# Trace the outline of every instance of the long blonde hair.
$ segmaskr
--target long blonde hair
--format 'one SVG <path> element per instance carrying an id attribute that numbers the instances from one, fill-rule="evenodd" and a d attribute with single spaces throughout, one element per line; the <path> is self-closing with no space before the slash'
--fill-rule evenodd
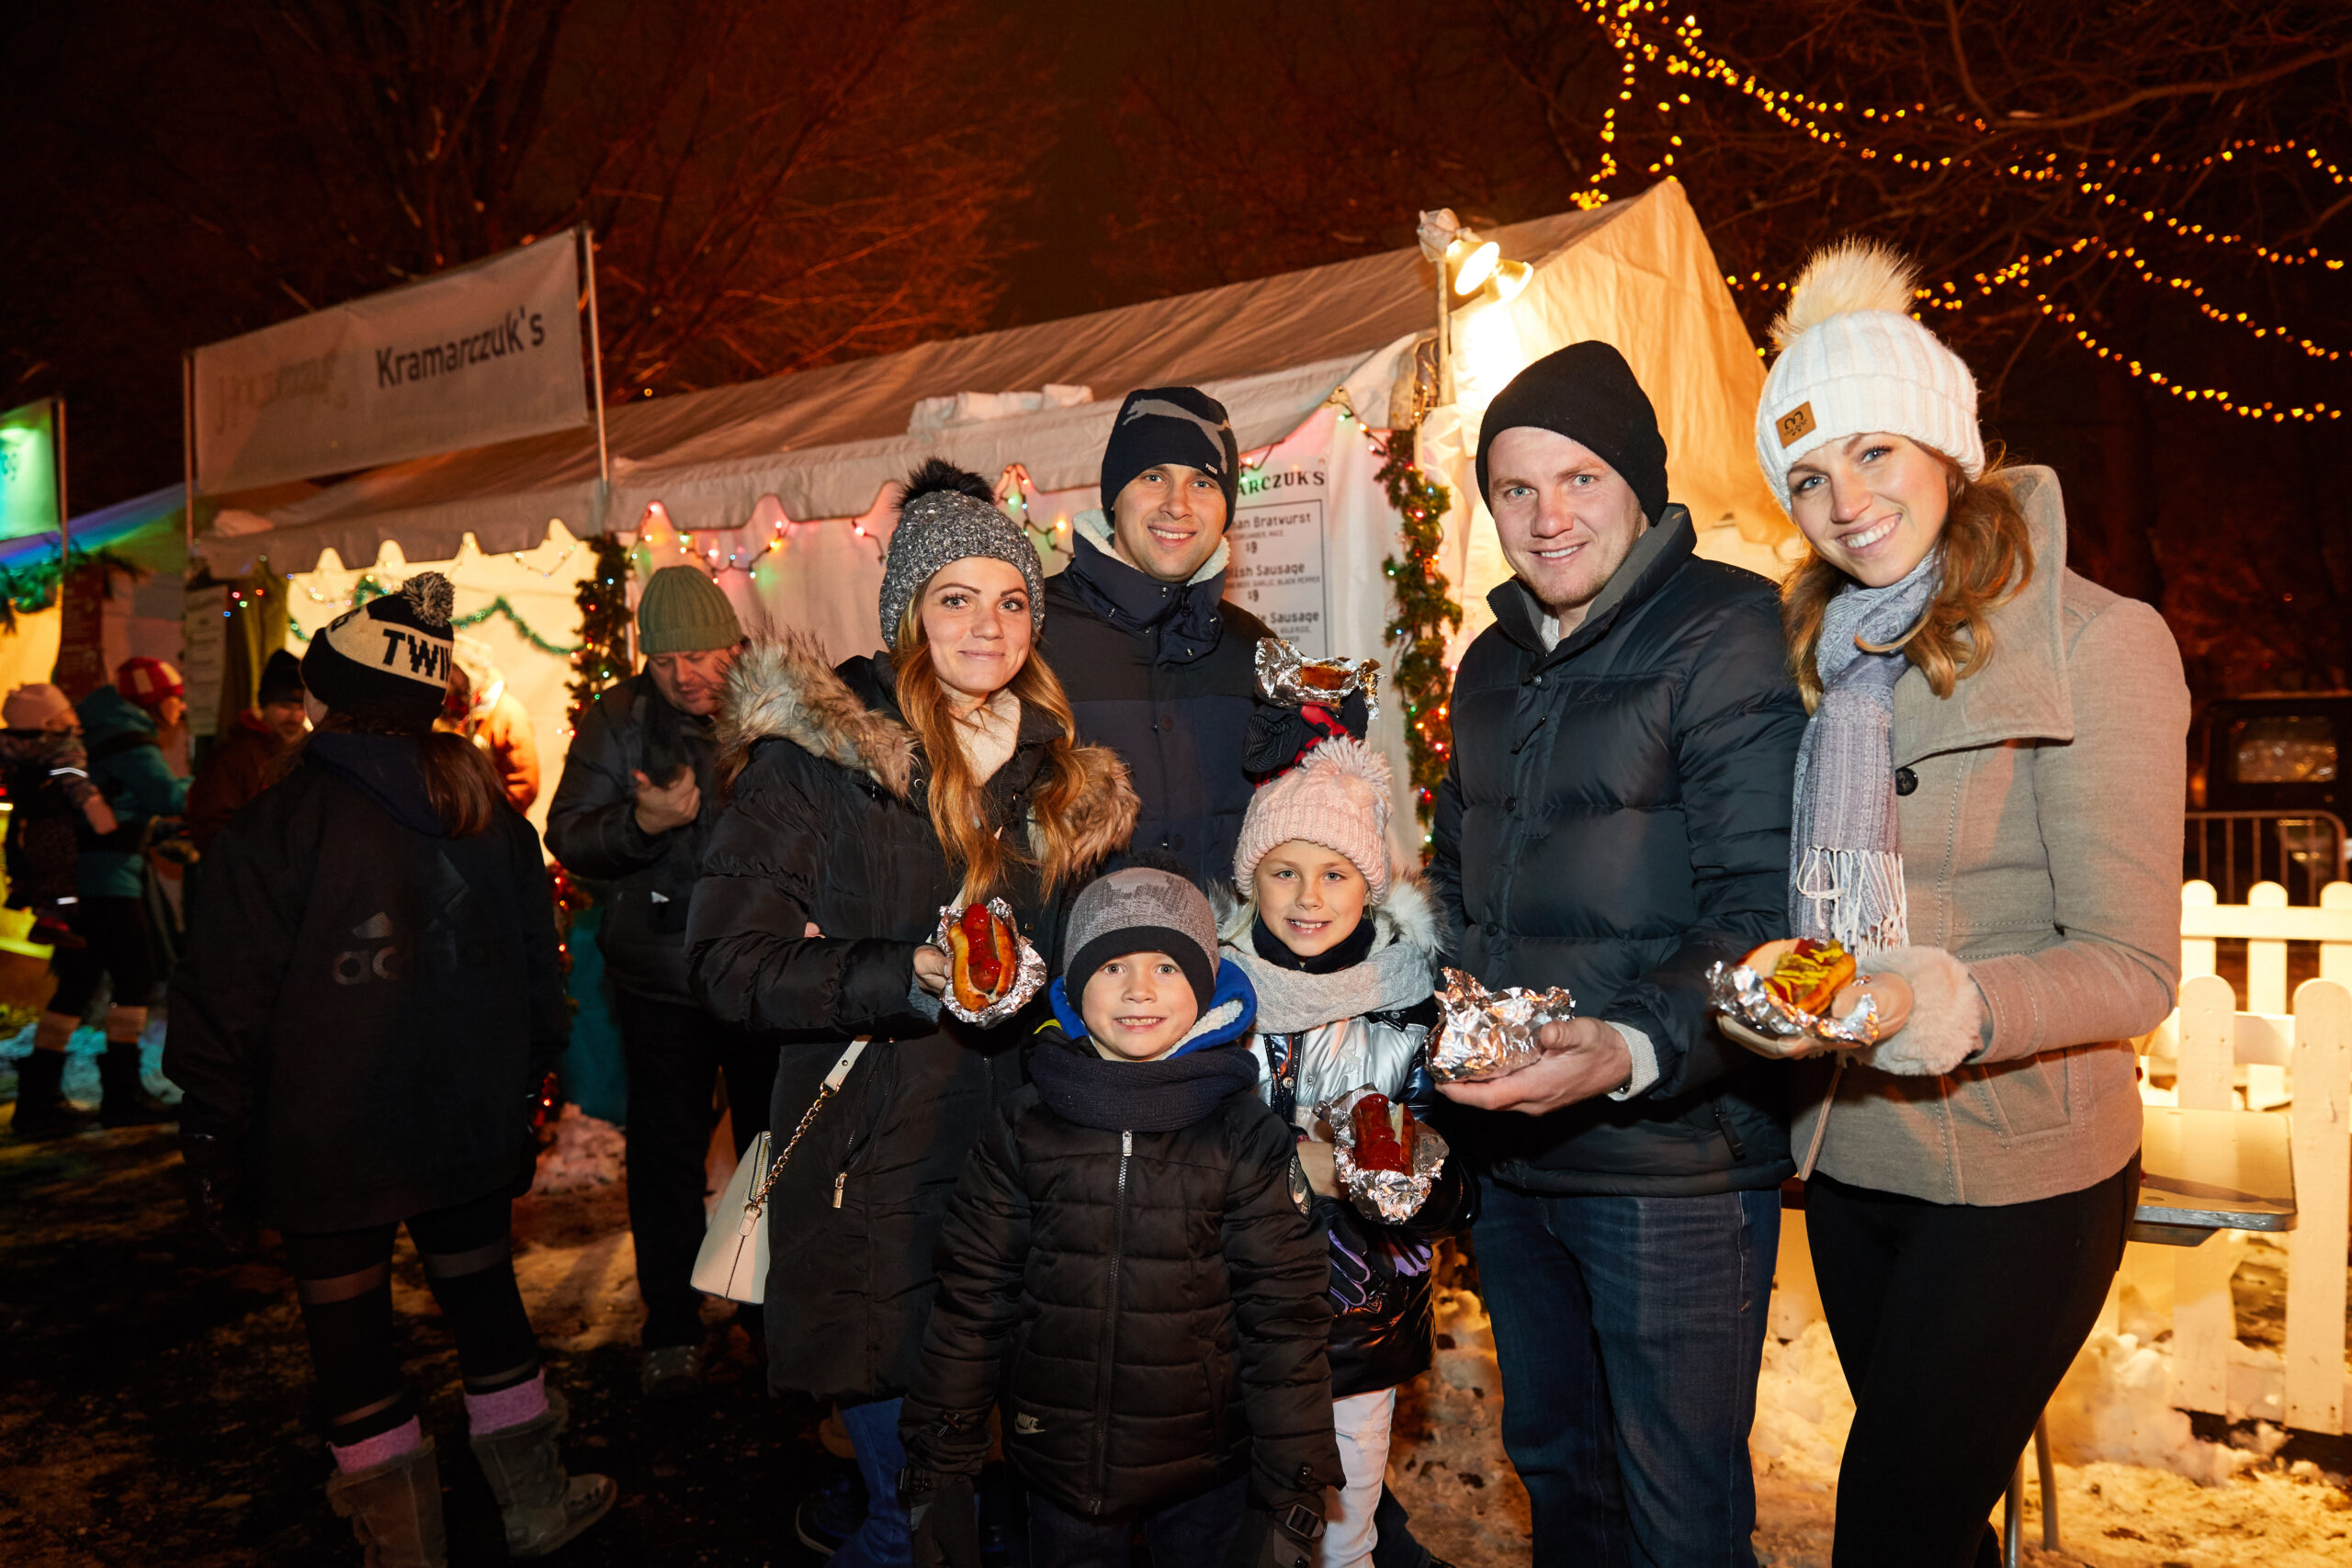
<path id="1" fill-rule="evenodd" d="M 2022 592 L 2036 570 L 2029 526 L 2009 482 L 2005 464 L 1997 456 L 1973 479 L 1950 457 L 1927 446 L 1947 469 L 1951 497 L 1938 547 L 1943 552 L 1942 580 L 1934 597 L 1902 648 L 1906 659 L 1922 671 L 1937 698 L 1950 698 L 1959 681 L 1982 670 L 1995 654 L 1990 613 Z M 1816 551 L 1812 550 L 1782 585 L 1781 615 L 1793 671 L 1809 712 L 1818 705 L 1822 691 L 1816 658 L 1826 606 L 1852 580 Z"/>
<path id="2" fill-rule="evenodd" d="M 931 661 L 930 644 L 922 624 L 919 595 L 903 612 L 891 656 L 899 705 L 929 762 L 928 812 L 934 829 L 951 862 L 964 870 L 962 902 L 978 901 L 1004 890 L 1014 864 L 1035 865 L 1043 896 L 1083 871 L 1075 820 L 1087 781 L 1073 753 L 1078 746 L 1074 716 L 1066 691 L 1035 648 L 1007 687 L 1024 708 L 1046 714 L 1059 731 L 1050 740 L 1029 807 L 1044 853 L 1035 854 L 1021 824 L 1002 824 L 1016 830 L 1006 836 L 990 823 L 986 782 L 976 776 L 956 729 L 973 721 L 958 716 Z"/>

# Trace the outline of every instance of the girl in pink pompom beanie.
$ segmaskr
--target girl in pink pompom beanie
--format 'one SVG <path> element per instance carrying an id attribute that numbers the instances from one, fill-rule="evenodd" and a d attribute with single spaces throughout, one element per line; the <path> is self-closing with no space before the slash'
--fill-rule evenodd
<path id="1" fill-rule="evenodd" d="M 1349 1089 L 1367 1085 L 1419 1112 L 1436 1098 L 1421 1064 L 1423 1043 L 1437 1017 L 1433 996 L 1439 938 L 1437 908 L 1417 876 L 1394 871 L 1387 834 L 1393 791 L 1389 767 L 1374 750 L 1351 738 L 1321 743 L 1255 795 L 1243 821 L 1233 870 L 1242 900 L 1221 922 L 1225 956 L 1248 972 L 1260 1003 L 1249 1045 L 1260 1063 L 1261 1097 L 1297 1129 L 1300 1159 L 1314 1192 L 1314 1223 L 1329 1235 L 1335 1316 L 1329 1349 L 1335 1427 L 1348 1483 L 1326 1497 L 1327 1533 L 1317 1544 L 1316 1568 L 1352 1568 L 1369 1562 L 1374 1540 L 1407 1535 L 1405 1511 L 1382 1493 L 1396 1388 L 1427 1369 L 1433 1356 L 1430 1261 L 1435 1242 L 1467 1226 L 1476 1192 L 1450 1156 L 1419 1210 L 1401 1224 L 1369 1220 L 1340 1195 L 1333 1175 L 1329 1132 L 1315 1109 Z"/>

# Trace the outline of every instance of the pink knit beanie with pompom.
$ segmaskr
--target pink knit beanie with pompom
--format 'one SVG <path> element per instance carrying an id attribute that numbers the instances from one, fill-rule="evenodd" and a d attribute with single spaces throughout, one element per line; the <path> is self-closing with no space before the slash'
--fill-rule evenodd
<path id="1" fill-rule="evenodd" d="M 1238 887 L 1247 895 L 1259 862 L 1276 846 L 1297 839 L 1316 843 L 1348 858 L 1366 878 L 1373 905 L 1385 898 L 1392 878 L 1387 832 L 1392 794 L 1391 772 L 1385 759 L 1370 746 L 1351 739 L 1337 738 L 1313 748 L 1294 768 L 1259 788 L 1245 815 L 1236 853 L 1235 873 Z"/>

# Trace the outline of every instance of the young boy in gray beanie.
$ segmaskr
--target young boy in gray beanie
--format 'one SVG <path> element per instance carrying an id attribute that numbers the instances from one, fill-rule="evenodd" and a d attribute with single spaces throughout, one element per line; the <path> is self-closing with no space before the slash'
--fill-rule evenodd
<path id="1" fill-rule="evenodd" d="M 1217 956 L 1216 919 L 1205 896 L 1182 875 L 1147 864 L 1098 877 L 1072 905 L 1067 970 L 1051 989 L 1056 1021 L 1038 1031 L 1028 1085 L 1011 1099 L 967 1166 L 940 1241 L 940 1292 L 900 1427 L 910 1464 L 900 1484 L 914 1524 L 916 1562 L 976 1563 L 970 1483 L 989 1443 L 988 1413 L 1004 1395 L 1004 1450 L 1028 1483 L 1032 1568 L 1125 1564 L 1129 1536 L 1139 1522 L 1156 1562 L 1305 1568 L 1322 1530 L 1322 1491 L 1341 1474 L 1330 1428 L 1325 1245 L 1307 1224 L 1308 1191 L 1287 1130 L 1256 1098 L 1257 1066 L 1241 1044 L 1256 1006 L 1247 976 Z"/>

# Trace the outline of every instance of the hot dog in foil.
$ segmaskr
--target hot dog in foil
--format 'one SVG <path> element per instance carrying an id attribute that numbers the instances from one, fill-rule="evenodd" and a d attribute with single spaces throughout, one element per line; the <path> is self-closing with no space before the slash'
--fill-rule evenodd
<path id="1" fill-rule="evenodd" d="M 1875 1044 L 1881 1036 L 1875 998 L 1866 994 L 1843 1016 L 1806 1012 L 1780 997 L 1765 983 L 1770 975 L 1743 964 L 1718 962 L 1712 965 L 1706 975 L 1709 1004 L 1714 1010 L 1771 1039 L 1793 1039 L 1802 1036 L 1838 1047 L 1864 1047 Z"/>
<path id="2" fill-rule="evenodd" d="M 1431 1077 L 1441 1081 L 1472 1081 L 1498 1077 L 1534 1062 L 1542 1054 L 1536 1041 L 1537 1031 L 1545 1023 L 1567 1021 L 1575 1016 L 1572 994 L 1561 987 L 1540 991 L 1513 987 L 1490 992 L 1468 974 L 1449 967 L 1442 971 L 1443 984 L 1436 994 L 1442 1021 L 1427 1043 Z"/>
<path id="3" fill-rule="evenodd" d="M 1354 1111 L 1358 1103 L 1378 1092 L 1367 1085 L 1348 1091 L 1317 1108 L 1317 1114 L 1329 1123 L 1333 1133 L 1333 1165 L 1342 1191 L 1363 1217 L 1383 1224 L 1400 1224 L 1411 1218 L 1426 1201 L 1450 1149 L 1442 1136 L 1425 1123 L 1415 1122 L 1409 1150 L 1410 1171 L 1366 1170 L 1355 1162 Z"/>
<path id="4" fill-rule="evenodd" d="M 1254 652 L 1260 693 L 1271 703 L 1295 708 L 1315 704 L 1335 711 L 1347 695 L 1362 691 L 1370 720 L 1378 718 L 1378 690 L 1381 667 L 1377 660 L 1307 660 L 1297 649 L 1280 637 L 1261 638 Z"/>
<path id="5" fill-rule="evenodd" d="M 943 1008 L 956 1018 L 979 1026 L 991 1026 L 1010 1021 L 1046 985 L 1046 963 L 1033 944 L 1023 936 L 1008 905 L 1001 897 L 989 899 L 988 909 L 1012 932 L 1018 951 L 1017 971 L 1007 988 L 992 1002 L 977 1011 L 968 1011 L 956 999 L 952 984 L 941 998 Z M 943 906 L 939 925 L 932 941 L 943 952 L 952 955 L 954 949 L 949 933 L 964 914 L 965 905 Z"/>

